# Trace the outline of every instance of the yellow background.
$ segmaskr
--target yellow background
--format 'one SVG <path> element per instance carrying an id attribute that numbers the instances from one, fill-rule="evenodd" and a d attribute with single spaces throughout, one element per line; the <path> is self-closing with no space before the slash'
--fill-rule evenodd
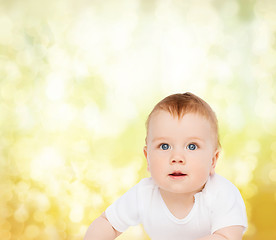
<path id="1" fill-rule="evenodd" d="M 0 232 L 0 240 L 59 239 L 82 239 L 89 224 L 113 201 L 142 178 L 148 176 L 142 150 L 144 144 L 145 130 L 144 124 L 148 113 L 159 100 L 172 93 L 191 91 L 206 100 L 216 112 L 220 123 L 220 134 L 223 151 L 216 171 L 232 181 L 240 190 L 245 201 L 248 213 L 249 227 L 244 240 L 276 240 L 275 218 L 276 214 L 276 64 L 276 2 L 272 0 L 187 1 L 183 0 L 47 0 L 0 0 Z M 140 226 L 129 229 L 120 239 L 148 239 Z"/>

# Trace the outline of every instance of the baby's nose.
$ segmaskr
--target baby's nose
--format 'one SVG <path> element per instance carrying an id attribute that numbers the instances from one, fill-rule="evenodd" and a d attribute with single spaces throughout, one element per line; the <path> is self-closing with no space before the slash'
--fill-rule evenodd
<path id="1" fill-rule="evenodd" d="M 171 160 L 171 164 L 176 164 L 176 163 L 180 164 L 184 164 L 185 162 L 185 160 L 181 158 L 172 158 Z"/>

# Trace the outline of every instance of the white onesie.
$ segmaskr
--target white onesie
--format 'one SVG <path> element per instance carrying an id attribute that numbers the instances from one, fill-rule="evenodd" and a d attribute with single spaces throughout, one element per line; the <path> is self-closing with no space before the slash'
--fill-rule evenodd
<path id="1" fill-rule="evenodd" d="M 137 225 L 141 223 L 152 240 L 192 240 L 209 235 L 217 230 L 227 226 L 240 225 L 247 228 L 247 219 L 245 205 L 238 189 L 229 181 L 218 174 L 213 174 L 208 180 L 203 190 L 195 195 L 195 202 L 191 211 L 184 219 L 179 219 L 173 216 L 162 199 L 158 186 L 156 186 L 151 178 L 146 178 L 142 180 L 106 209 L 105 215 L 113 227 L 118 231 L 123 232 L 130 226 Z"/>

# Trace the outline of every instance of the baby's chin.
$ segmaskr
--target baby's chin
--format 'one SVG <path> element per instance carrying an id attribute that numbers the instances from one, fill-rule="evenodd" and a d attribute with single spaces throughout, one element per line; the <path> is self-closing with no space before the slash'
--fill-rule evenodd
<path id="1" fill-rule="evenodd" d="M 157 184 L 157 185 L 162 192 L 170 194 L 194 195 L 197 193 L 201 192 L 204 188 L 206 184 L 207 181 L 202 184 L 195 186 L 187 186 L 187 182 L 186 184 L 182 182 L 182 183 L 180 182 L 176 184 L 172 184 L 168 186 L 161 186 Z"/>
<path id="2" fill-rule="evenodd" d="M 192 196 L 201 191 L 201 189 L 193 191 L 193 189 L 189 189 L 177 188 L 176 187 L 172 188 L 165 188 L 159 187 L 161 193 L 171 195 L 179 195 L 188 196 Z"/>

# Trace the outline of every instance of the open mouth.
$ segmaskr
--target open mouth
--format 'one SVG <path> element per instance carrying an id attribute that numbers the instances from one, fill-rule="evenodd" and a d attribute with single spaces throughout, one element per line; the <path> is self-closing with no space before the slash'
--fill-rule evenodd
<path id="1" fill-rule="evenodd" d="M 174 177 L 182 177 L 188 175 L 181 172 L 177 171 L 178 172 L 174 172 L 170 174 L 169 175 L 169 176 Z"/>

